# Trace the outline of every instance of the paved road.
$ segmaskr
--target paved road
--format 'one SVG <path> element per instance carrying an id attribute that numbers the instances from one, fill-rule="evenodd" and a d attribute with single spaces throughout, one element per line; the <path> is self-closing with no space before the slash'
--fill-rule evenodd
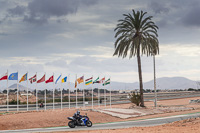
<path id="1" fill-rule="evenodd" d="M 46 128 L 26 129 L 22 130 L 10 130 L 0 131 L 0 133 L 23 133 L 40 132 L 47 132 L 64 131 L 72 131 L 89 130 L 106 129 L 117 129 L 121 128 L 138 127 L 144 127 L 151 126 L 160 125 L 173 122 L 176 121 L 182 120 L 190 118 L 195 118 L 200 117 L 200 113 L 196 113 L 192 114 L 189 114 L 173 116 L 167 117 L 157 118 L 141 120 L 133 121 L 117 122 L 109 123 L 99 124 L 95 124 L 91 127 L 90 128 L 86 127 L 77 127 L 73 129 L 69 128 L 68 126 L 64 127 L 60 127 Z"/>

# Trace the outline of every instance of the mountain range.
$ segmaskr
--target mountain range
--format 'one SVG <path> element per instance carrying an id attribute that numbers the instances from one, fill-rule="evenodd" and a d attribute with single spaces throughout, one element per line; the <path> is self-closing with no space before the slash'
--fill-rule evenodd
<path id="1" fill-rule="evenodd" d="M 200 86 L 197 85 L 196 81 L 191 80 L 183 77 L 163 77 L 161 78 L 157 78 L 156 81 L 156 88 L 159 89 L 187 89 L 189 88 L 200 89 Z M 104 88 L 115 90 L 130 90 L 139 89 L 139 83 L 137 82 L 131 83 L 127 83 L 111 81 L 111 85 L 108 85 Z M 50 89 L 54 88 L 53 87 L 53 85 L 51 83 L 47 84 L 41 83 L 43 84 L 37 84 L 39 90 L 43 90 L 45 88 Z M 152 79 L 151 81 L 145 82 L 143 83 L 144 89 L 153 89 L 154 87 L 154 82 Z M 28 84 L 29 91 L 30 90 L 34 90 L 36 87 L 35 83 L 33 84 Z M 26 90 L 27 88 L 28 87 L 18 84 L 19 89 L 22 90 Z M 15 83 L 8 87 L 11 89 L 17 88 L 17 84 Z M 61 86 L 65 89 L 69 88 L 69 84 L 67 83 L 66 83 Z M 98 84 L 94 84 L 93 87 L 94 88 L 103 88 L 102 86 Z M 74 83 L 71 83 L 70 81 L 70 89 L 73 90 L 74 90 Z M 3 85 L 2 83 L 2 86 L 0 88 L 1 91 L 7 88 L 5 84 Z M 61 87 L 60 83 L 56 84 L 54 87 L 57 88 L 57 89 Z M 89 89 L 91 89 L 91 85 L 89 86 L 84 86 L 84 88 Z M 83 88 L 83 84 L 79 84 L 81 85 L 78 85 L 78 88 Z"/>

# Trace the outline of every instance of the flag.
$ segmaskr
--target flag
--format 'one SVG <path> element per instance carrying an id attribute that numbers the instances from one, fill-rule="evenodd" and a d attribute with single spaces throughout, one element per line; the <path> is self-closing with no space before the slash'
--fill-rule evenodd
<path id="1" fill-rule="evenodd" d="M 77 86 L 77 80 L 75 80 L 75 89 Z"/>
<path id="2" fill-rule="evenodd" d="M 83 81 L 84 77 L 84 76 L 81 77 L 77 79 L 77 80 L 79 84 L 83 82 L 84 80 Z"/>
<path id="3" fill-rule="evenodd" d="M 18 72 L 10 74 L 8 80 L 18 80 Z"/>
<path id="4" fill-rule="evenodd" d="M 67 82 L 67 77 L 68 76 L 64 77 L 61 81 L 62 83 Z"/>
<path id="5" fill-rule="evenodd" d="M 59 79 L 60 79 L 61 75 L 57 78 L 57 79 L 55 83 L 56 85 Z"/>
<path id="6" fill-rule="evenodd" d="M 99 76 L 94 82 L 93 80 L 93 84 L 96 83 L 101 83 L 97 80 L 99 80 Z"/>
<path id="7" fill-rule="evenodd" d="M 36 80 L 36 73 L 34 76 L 29 79 L 30 83 L 33 84 L 31 83 L 36 82 L 37 78 Z"/>
<path id="8" fill-rule="evenodd" d="M 27 74 L 28 73 L 24 74 L 19 82 L 19 83 L 23 81 L 26 81 L 27 79 Z"/>
<path id="9" fill-rule="evenodd" d="M 110 84 L 110 78 L 104 82 L 103 85 L 104 86 Z"/>
<path id="10" fill-rule="evenodd" d="M 45 73 L 44 76 L 42 78 L 37 81 L 37 83 L 40 83 L 45 81 Z"/>
<path id="11" fill-rule="evenodd" d="M 0 80 L 7 80 L 8 78 L 8 73 L 4 73 L 6 74 L 1 75 Z"/>
<path id="12" fill-rule="evenodd" d="M 103 78 L 98 82 L 100 83 L 104 83 L 105 79 L 105 77 Z"/>
<path id="13" fill-rule="evenodd" d="M 92 81 L 93 77 L 90 78 L 85 80 L 85 85 L 89 85 L 93 83 Z"/>
<path id="14" fill-rule="evenodd" d="M 54 76 L 52 75 L 49 79 L 44 82 L 47 82 L 45 83 L 54 82 Z"/>

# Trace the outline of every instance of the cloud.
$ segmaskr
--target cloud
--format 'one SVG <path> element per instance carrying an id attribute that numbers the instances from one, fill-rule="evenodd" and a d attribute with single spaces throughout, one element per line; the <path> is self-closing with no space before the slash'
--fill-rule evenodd
<path id="1" fill-rule="evenodd" d="M 169 12 L 169 8 L 167 7 L 165 3 L 162 3 L 159 1 L 160 2 L 156 1 L 151 1 L 151 4 L 150 2 L 149 6 L 154 12 L 159 14 L 164 13 L 168 13 Z"/>
<path id="2" fill-rule="evenodd" d="M 45 63 L 45 65 L 46 65 L 49 66 L 47 65 L 58 67 L 68 67 L 68 65 L 66 61 L 62 59 L 58 59 L 60 60 L 53 60 L 55 61 Z"/>
<path id="3" fill-rule="evenodd" d="M 18 16 L 23 15 L 24 15 L 26 9 L 25 6 L 20 6 L 18 5 L 14 8 L 8 9 L 8 13 L 12 15 L 20 15 Z"/>
<path id="4" fill-rule="evenodd" d="M 8 15 L 15 16 L 15 15 L 20 16 L 22 17 L 24 22 L 41 25 L 46 23 L 52 18 L 56 19 L 56 22 L 61 22 L 62 18 L 61 20 L 60 17 L 64 17 L 70 14 L 75 14 L 80 6 L 89 6 L 93 5 L 97 3 L 97 0 L 58 0 L 60 1 L 54 0 L 33 0 L 27 4 L 27 6 L 18 5 L 13 8 L 7 9 Z"/>
<path id="5" fill-rule="evenodd" d="M 133 61 L 133 60 L 117 58 L 103 58 L 99 59 L 98 57 L 84 56 L 81 57 L 79 57 L 71 61 L 71 63 L 69 65 L 70 70 L 73 72 L 89 72 L 93 73 L 104 72 L 102 73 L 111 72 L 124 72 L 137 71 L 137 66 L 136 68 L 132 67 L 136 65 L 136 60 Z"/>
<path id="6" fill-rule="evenodd" d="M 198 26 L 199 28 L 200 24 L 200 19 L 199 15 L 200 9 L 200 4 L 196 5 L 187 12 L 185 13 L 186 15 L 180 20 L 182 21 L 184 25 L 189 26 Z"/>

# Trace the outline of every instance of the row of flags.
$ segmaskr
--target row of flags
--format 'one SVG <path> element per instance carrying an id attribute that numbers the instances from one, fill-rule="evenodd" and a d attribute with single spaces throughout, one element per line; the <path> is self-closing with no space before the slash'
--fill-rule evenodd
<path id="1" fill-rule="evenodd" d="M 105 81 L 105 77 L 100 80 L 99 81 L 99 77 L 95 80 L 93 82 L 93 77 L 89 78 L 85 80 L 85 85 L 88 85 L 98 83 L 102 83 L 103 86 L 110 84 L 110 77 L 109 79 Z M 84 82 L 84 76 L 81 77 L 75 80 L 75 89 L 77 86 L 77 81 L 78 83 L 79 84 Z"/>
<path id="2" fill-rule="evenodd" d="M 89 78 L 85 80 L 85 85 L 88 85 L 98 83 L 102 83 L 103 86 L 110 84 L 110 78 L 107 80 L 105 80 L 105 77 L 101 79 L 99 79 L 99 77 L 95 80 L 93 82 L 93 77 Z M 45 73 L 44 75 L 41 79 L 37 80 L 37 75 L 36 73 L 33 77 L 29 78 L 30 83 L 32 84 L 34 82 L 40 83 L 43 82 L 47 83 L 54 82 L 54 75 L 53 75 L 47 80 L 45 80 Z M 13 73 L 8 76 L 8 73 L 3 74 L 0 78 L 0 82 L 2 80 L 18 80 L 18 72 L 14 73 Z M 84 76 L 81 76 L 81 77 L 75 80 L 75 88 L 78 86 L 76 85 L 84 82 Z M 26 81 L 28 78 L 28 73 L 27 73 L 23 75 L 20 80 L 19 83 L 23 81 Z M 61 83 L 67 82 L 67 76 L 61 79 Z M 62 75 L 60 75 L 55 82 L 56 85 L 59 80 L 60 80 L 61 76 Z"/>

